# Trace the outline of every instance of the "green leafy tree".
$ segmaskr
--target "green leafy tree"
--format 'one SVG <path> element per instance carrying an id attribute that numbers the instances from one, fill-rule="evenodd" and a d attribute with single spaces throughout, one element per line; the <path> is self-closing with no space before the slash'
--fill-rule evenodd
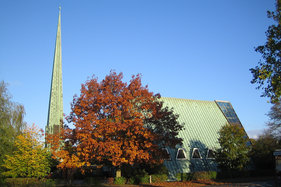
<path id="1" fill-rule="evenodd" d="M 5 155 L 10 155 L 14 150 L 14 142 L 16 137 L 21 134 L 22 130 L 26 125 L 26 124 L 23 119 L 25 114 L 25 111 L 23 106 L 15 103 L 11 101 L 11 97 L 7 90 L 7 86 L 3 81 L 1 82 L 0 83 L 0 143 L 1 141 L 0 148 L 0 173 L 2 173 L 3 169 L 2 165 L 5 157 Z"/>
<path id="2" fill-rule="evenodd" d="M 219 140 L 220 148 L 216 150 L 215 159 L 218 165 L 222 172 L 226 172 L 230 174 L 237 171 L 242 171 L 245 167 L 249 161 L 249 157 L 248 155 L 250 148 L 250 147 L 246 145 L 249 140 L 249 139 L 245 137 L 245 132 L 241 126 L 237 125 L 232 125 L 226 124 L 228 125 L 223 126 L 219 132 L 219 137 L 218 142 Z"/>
<path id="3" fill-rule="evenodd" d="M 34 124 L 32 127 L 24 129 L 24 133 L 16 137 L 15 144 L 16 149 L 11 155 L 7 155 L 3 165 L 7 170 L 1 174 L 5 175 L 3 176 L 16 178 L 17 177 L 38 178 L 42 178 L 46 176 L 50 171 L 50 155 L 44 145 L 41 139 L 43 135 L 43 131 L 38 129 Z"/>
<path id="4" fill-rule="evenodd" d="M 250 152 L 250 155 L 252 159 L 256 169 L 261 170 L 274 170 L 275 168 L 275 160 L 273 154 L 276 148 L 277 149 L 281 147 L 280 144 L 280 142 L 268 132 L 264 132 L 263 134 L 259 136 L 257 140 L 253 141 L 252 142 L 252 148 Z"/>
<path id="5" fill-rule="evenodd" d="M 266 32 L 267 42 L 263 45 L 259 46 L 255 48 L 256 52 L 261 53 L 263 60 L 260 60 L 258 64 L 255 68 L 251 68 L 250 70 L 253 76 L 251 83 L 258 84 L 257 88 L 264 91 L 262 95 L 264 97 L 269 97 L 272 103 L 276 102 L 280 99 L 281 93 L 281 29 L 280 0 L 278 0 L 276 6 L 276 11 L 268 11 L 267 13 L 268 17 L 273 19 L 276 23 L 270 26 Z"/>

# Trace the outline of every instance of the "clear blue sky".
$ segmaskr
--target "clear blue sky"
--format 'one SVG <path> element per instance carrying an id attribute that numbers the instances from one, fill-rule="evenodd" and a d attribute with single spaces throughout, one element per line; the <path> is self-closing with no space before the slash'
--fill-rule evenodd
<path id="1" fill-rule="evenodd" d="M 251 133 L 266 128 L 265 124 L 268 120 L 266 115 L 271 107 L 267 98 L 260 98 L 261 91 L 255 89 L 256 86 L 250 83 L 252 76 L 249 69 L 256 66 L 261 57 L 253 48 L 266 42 L 265 32 L 268 26 L 273 23 L 266 15 L 266 11 L 274 9 L 275 0 L 145 0 L 85 0 L 81 1 L 67 0 L 50 0 L 46 1 L 30 0 L 0 0 L 0 79 L 10 84 L 8 88 L 13 97 L 13 101 L 23 104 L 26 110 L 26 121 L 30 124 L 34 123 L 43 129 L 46 125 L 47 117 L 53 58 L 58 17 L 59 4 L 62 8 L 62 45 L 64 112 L 67 116 L 70 111 L 70 104 L 74 94 L 79 94 L 81 84 L 94 74 L 101 80 L 109 73 L 111 69 L 124 73 L 124 80 L 128 81 L 133 74 L 141 73 L 143 77 L 143 83 L 148 85 L 150 90 L 165 97 L 173 97 L 200 100 L 226 100 L 231 102 L 247 132 Z"/>

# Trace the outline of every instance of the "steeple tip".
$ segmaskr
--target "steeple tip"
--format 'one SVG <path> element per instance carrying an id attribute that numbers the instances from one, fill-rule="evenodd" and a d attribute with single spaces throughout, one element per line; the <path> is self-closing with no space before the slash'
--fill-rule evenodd
<path id="1" fill-rule="evenodd" d="M 59 13 L 61 13 L 61 6 L 59 6 Z"/>

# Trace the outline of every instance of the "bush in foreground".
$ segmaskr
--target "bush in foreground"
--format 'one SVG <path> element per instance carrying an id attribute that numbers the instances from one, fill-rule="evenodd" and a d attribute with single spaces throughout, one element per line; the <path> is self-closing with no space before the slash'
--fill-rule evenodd
<path id="1" fill-rule="evenodd" d="M 114 184 L 118 184 L 121 185 L 126 184 L 126 180 L 127 181 L 125 177 L 116 177 L 114 181 Z"/>
<path id="2" fill-rule="evenodd" d="M 144 175 L 137 175 L 133 177 L 128 178 L 122 177 L 118 177 L 114 179 L 114 184 L 120 184 L 118 185 L 125 184 L 149 184 L 150 182 L 150 177 L 151 175 L 151 182 L 154 183 L 166 182 L 168 178 L 167 174 L 156 174 L 150 175 L 146 174 Z"/>
<path id="3" fill-rule="evenodd" d="M 190 181 L 207 180 L 212 180 L 217 178 L 217 172 L 215 171 L 199 171 L 201 172 L 185 173 L 178 173 L 177 176 L 176 175 L 178 181 Z"/>

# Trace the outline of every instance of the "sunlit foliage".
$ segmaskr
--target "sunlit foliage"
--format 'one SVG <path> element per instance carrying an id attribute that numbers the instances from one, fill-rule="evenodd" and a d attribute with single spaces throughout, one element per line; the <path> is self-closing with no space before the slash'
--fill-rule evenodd
<path id="1" fill-rule="evenodd" d="M 60 136 L 54 135 L 50 135 L 49 145 L 52 147 L 54 157 L 61 161 L 58 167 L 63 168 L 81 168 L 93 165 L 107 165 L 116 167 L 120 167 L 124 164 L 128 164 L 132 165 L 138 163 L 158 164 L 163 162 L 162 151 L 162 146 L 168 146 L 173 147 L 177 144 L 181 144 L 182 139 L 177 137 L 180 130 L 183 129 L 183 124 L 179 124 L 177 121 L 178 116 L 174 114 L 172 109 L 164 107 L 159 94 L 155 95 L 148 90 L 147 86 L 142 86 L 140 75 L 134 76 L 128 84 L 122 81 L 123 75 L 112 72 L 99 83 L 97 78 L 93 78 L 82 84 L 80 96 L 75 96 L 71 107 L 72 111 L 68 119 L 76 127 L 72 130 L 67 128 L 62 129 Z M 61 142 L 60 146 L 57 142 Z"/>
<path id="2" fill-rule="evenodd" d="M 267 42 L 263 45 L 259 46 L 254 49 L 262 55 L 262 60 L 260 60 L 258 64 L 259 65 L 254 68 L 249 69 L 253 75 L 252 83 L 258 84 L 257 89 L 263 89 L 263 93 L 262 96 L 269 97 L 271 102 L 274 103 L 280 100 L 281 92 L 281 22 L 280 7 L 280 3 L 276 3 L 276 11 L 268 11 L 268 17 L 271 18 L 275 21 L 275 24 L 269 26 L 266 32 Z"/>
<path id="3" fill-rule="evenodd" d="M 11 155 L 15 148 L 14 146 L 14 142 L 17 136 L 21 134 L 22 130 L 25 128 L 26 124 L 23 119 L 24 117 L 25 111 L 23 106 L 18 104 L 11 101 L 11 97 L 7 89 L 7 84 L 2 81 L 1 83 L 0 81 L 0 143 L 0 173 L 2 173 L 3 169 L 2 165 L 5 158 L 5 155 Z"/>
<path id="4" fill-rule="evenodd" d="M 221 148 L 220 148 L 216 151 L 215 158 L 219 168 L 223 171 L 231 172 L 232 171 L 242 171 L 245 167 L 249 161 L 249 156 L 248 154 L 250 150 L 250 147 L 246 145 L 249 140 L 246 136 L 245 132 L 241 126 L 237 125 L 232 125 L 226 124 L 228 125 L 223 126 L 219 132 L 219 137 L 218 141 L 220 145 Z"/>
<path id="5" fill-rule="evenodd" d="M 50 156 L 46 148 L 43 147 L 42 137 L 43 135 L 43 131 L 38 129 L 34 124 L 32 127 L 28 127 L 24 130 L 22 134 L 17 137 L 15 141 L 15 146 L 16 150 L 10 155 L 6 155 L 3 166 L 7 169 L 3 174 L 4 176 L 16 178 L 14 177 L 40 178 L 46 177 L 50 171 L 50 159 L 49 161 Z"/>

